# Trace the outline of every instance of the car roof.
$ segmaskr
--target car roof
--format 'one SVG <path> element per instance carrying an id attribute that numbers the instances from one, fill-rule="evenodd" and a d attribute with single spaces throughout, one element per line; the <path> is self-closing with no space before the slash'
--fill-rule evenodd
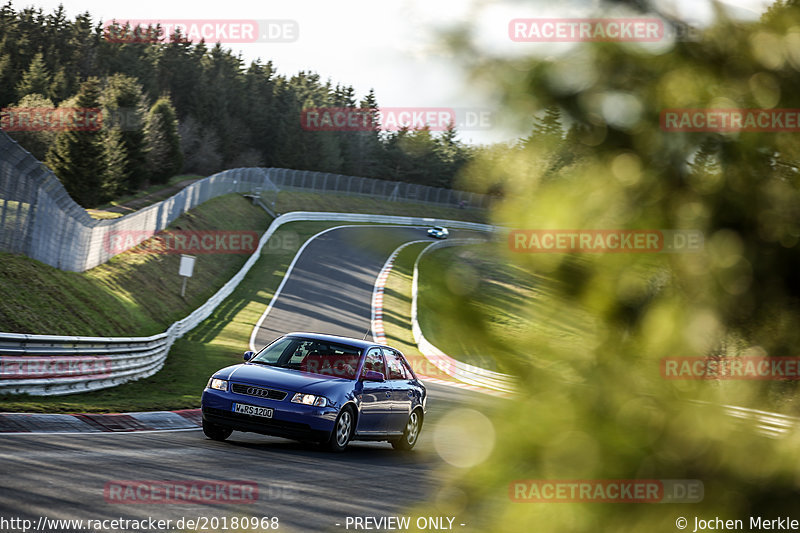
<path id="1" fill-rule="evenodd" d="M 309 339 L 343 343 L 358 347 L 363 349 L 374 346 L 386 346 L 381 344 L 365 340 L 348 337 L 316 333 L 306 332 L 291 332 L 283 336 L 288 337 L 303 337 Z"/>

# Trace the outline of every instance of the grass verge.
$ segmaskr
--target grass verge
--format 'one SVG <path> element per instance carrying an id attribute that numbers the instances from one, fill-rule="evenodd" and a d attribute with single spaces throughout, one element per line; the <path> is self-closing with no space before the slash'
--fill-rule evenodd
<path id="1" fill-rule="evenodd" d="M 312 235 L 339 222 L 295 222 L 282 226 L 265 246 L 260 259 L 237 289 L 207 320 L 174 344 L 163 369 L 152 377 L 101 391 L 58 397 L 0 396 L 1 410 L 23 412 L 116 412 L 192 408 L 199 406 L 200 394 L 210 374 L 222 367 L 240 362 L 241 353 L 248 348 L 249 333 L 279 284 L 299 245 Z M 156 272 L 140 272 L 153 257 L 126 253 L 109 263 L 84 274 L 64 273 L 23 257 L 10 256 L 16 260 L 33 263 L 54 276 L 47 284 L 53 291 L 67 291 L 59 297 L 70 304 L 60 310 L 62 317 L 75 311 L 90 318 L 66 320 L 60 324 L 50 324 L 48 333 L 71 326 L 83 325 L 86 329 L 74 328 L 70 334 L 144 335 L 162 331 L 173 321 L 183 317 L 205 300 L 213 291 L 174 319 L 163 320 L 160 326 L 152 317 L 145 320 L 149 329 L 141 331 L 126 330 L 120 322 L 130 320 L 129 315 L 145 313 L 141 306 L 164 297 L 151 286 L 165 283 Z M 325 203 L 331 211 L 356 212 L 362 209 L 385 214 L 412 215 L 420 206 L 391 202 L 383 210 L 367 209 L 360 198 L 324 196 Z M 0 286 L 0 290 L 10 291 L 30 283 L 33 276 L 29 271 L 27 276 Z M 392 342 L 410 356 L 418 355 L 408 329 L 404 343 Z M 424 206 L 426 216 L 446 218 L 454 215 Z M 253 206 L 237 196 L 239 212 L 246 217 L 255 214 L 244 208 Z M 95 311 L 89 314 L 87 302 L 100 296 L 107 299 L 99 303 Z M 305 193 L 290 200 L 300 204 L 294 209 L 308 209 Z M 104 284 L 103 291 L 96 291 L 86 276 Z M 189 229 L 183 217 L 172 226 Z M 401 267 L 408 276 L 411 268 L 406 263 L 401 256 Z M 401 324 L 388 326 L 387 331 L 397 326 L 396 336 L 403 335 Z M 174 268 L 176 283 L 170 290 L 179 291 L 176 261 Z M 134 280 L 147 283 L 134 289 Z M 383 251 L 384 243 L 371 243 Z M 222 282 L 226 281 L 238 269 L 240 264 Z M 410 290 L 406 302 L 410 307 Z M 197 215 L 193 209 L 189 218 Z M 452 210 L 462 214 L 466 210 Z"/>
<path id="2" fill-rule="evenodd" d="M 83 273 L 65 272 L 23 256 L 4 253 L 0 254 L 0 331 L 21 333 L 96 336 L 145 336 L 161 332 L 202 304 L 240 269 L 249 254 L 197 254 L 194 275 L 188 280 L 185 297 L 180 296 L 182 279 L 178 274 L 180 254 L 141 253 L 139 248 L 115 256 L 108 262 Z M 270 216 L 239 195 L 232 194 L 213 199 L 179 217 L 169 227 L 174 230 L 249 230 L 261 233 L 268 227 Z"/>
<path id="3" fill-rule="evenodd" d="M 171 188 L 182 181 L 193 179 L 201 179 L 205 176 L 190 174 L 184 175 L 177 175 L 170 178 L 167 183 L 161 184 L 155 184 L 140 190 L 134 193 L 119 197 L 108 203 L 94 208 L 97 210 L 104 210 L 113 207 L 123 205 L 128 202 L 142 198 L 149 195 L 154 195 L 148 204 L 157 202 L 176 194 Z M 157 194 L 163 190 L 163 194 Z"/>
<path id="4" fill-rule="evenodd" d="M 367 197 L 338 195 L 334 194 L 320 194 L 292 191 L 282 191 L 277 194 L 275 209 L 280 213 L 295 211 L 345 212 L 439 218 L 484 223 L 486 211 L 478 209 L 463 209 L 378 199 Z"/>
<path id="5" fill-rule="evenodd" d="M 413 337 L 411 325 L 411 308 L 412 298 L 411 293 L 414 261 L 427 243 L 411 244 L 403 249 L 396 258 L 392 270 L 387 279 L 384 291 L 383 319 L 386 343 L 402 351 L 416 373 L 426 376 L 448 381 L 457 381 L 436 367 L 426 359 L 418 349 Z"/>
<path id="6" fill-rule="evenodd" d="M 536 347 L 520 346 L 517 340 L 535 330 L 554 345 L 569 346 L 579 345 L 594 334 L 594 321 L 587 311 L 571 307 L 568 313 L 554 313 L 552 309 L 563 309 L 563 302 L 554 301 L 554 280 L 542 274 L 535 274 L 507 261 L 498 251 L 496 244 L 488 243 L 439 249 L 425 254 L 419 262 L 419 278 L 418 319 L 423 333 L 429 341 L 453 358 L 484 368 L 506 373 L 514 373 L 514 368 L 530 364 L 535 358 Z M 465 323 L 469 326 L 470 335 L 463 335 Z M 491 339 L 494 345 L 487 346 L 486 339 Z"/>
<path id="7" fill-rule="evenodd" d="M 0 396 L 0 404 L 4 411 L 45 412 L 117 412 L 178 409 L 199 407 L 200 395 L 210 375 L 219 368 L 240 362 L 242 353 L 248 349 L 249 337 L 253 327 L 276 290 L 296 251 L 281 246 L 265 246 L 265 251 L 231 296 L 206 320 L 173 345 L 163 369 L 152 377 L 104 390 L 68 396 L 39 397 L 10 395 Z M 297 222 L 283 225 L 270 239 L 280 242 L 298 237 L 303 241 L 314 234 L 334 224 L 322 222 Z"/>

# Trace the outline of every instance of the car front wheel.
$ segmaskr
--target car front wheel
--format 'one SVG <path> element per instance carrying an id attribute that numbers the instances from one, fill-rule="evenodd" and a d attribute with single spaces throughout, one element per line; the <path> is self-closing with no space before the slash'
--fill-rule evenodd
<path id="1" fill-rule="evenodd" d="M 404 432 L 401 438 L 392 442 L 392 445 L 396 450 L 407 451 L 411 450 L 415 445 L 418 439 L 422 424 L 422 418 L 419 411 L 415 410 L 411 414 L 409 418 Z"/>
<path id="2" fill-rule="evenodd" d="M 349 407 L 345 407 L 339 414 L 334 425 L 334 428 L 326 445 L 327 449 L 334 452 L 342 452 L 347 446 L 351 437 L 354 425 L 354 419 L 352 411 Z"/>
<path id="3" fill-rule="evenodd" d="M 203 420 L 202 424 L 202 428 L 205 435 L 209 438 L 213 440 L 219 441 L 223 441 L 227 439 L 232 433 L 232 429 L 227 427 L 217 425 L 207 421 Z"/>

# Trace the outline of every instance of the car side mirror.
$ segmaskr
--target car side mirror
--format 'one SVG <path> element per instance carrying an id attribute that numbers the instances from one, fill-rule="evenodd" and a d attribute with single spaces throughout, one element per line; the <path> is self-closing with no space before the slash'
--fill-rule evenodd
<path id="1" fill-rule="evenodd" d="M 364 375 L 363 379 L 366 381 L 382 382 L 385 381 L 385 377 L 383 373 L 376 371 L 371 370 L 367 370 Z"/>
<path id="2" fill-rule="evenodd" d="M 254 355 L 255 352 L 251 351 L 245 351 L 243 355 L 243 360 L 246 362 L 250 360 Z"/>

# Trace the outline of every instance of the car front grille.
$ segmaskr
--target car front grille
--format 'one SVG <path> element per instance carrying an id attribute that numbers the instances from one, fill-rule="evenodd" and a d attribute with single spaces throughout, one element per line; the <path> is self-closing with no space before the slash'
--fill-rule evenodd
<path id="1" fill-rule="evenodd" d="M 234 383 L 232 386 L 232 392 L 239 394 L 281 401 L 287 396 L 287 392 L 277 390 L 242 384 Z"/>

